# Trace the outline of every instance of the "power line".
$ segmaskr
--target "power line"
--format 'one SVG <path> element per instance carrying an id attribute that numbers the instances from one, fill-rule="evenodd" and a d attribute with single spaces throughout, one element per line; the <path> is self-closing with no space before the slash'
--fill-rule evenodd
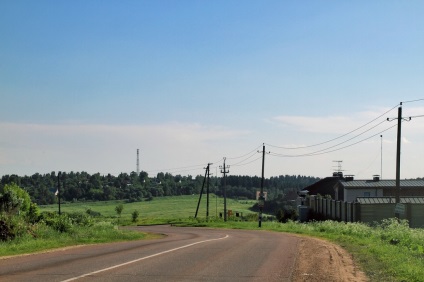
<path id="1" fill-rule="evenodd" d="M 344 137 L 370 124 L 388 113 L 398 107 L 399 104 L 377 117 L 365 124 L 349 132 L 337 137 L 324 142 L 319 143 L 311 145 L 295 147 L 287 147 L 277 146 L 269 144 L 265 144 L 271 147 L 283 149 L 290 149 L 288 150 L 295 149 L 302 149 L 312 147 L 314 147 L 328 143 Z"/>
<path id="2" fill-rule="evenodd" d="M 407 101 L 401 102 L 402 103 L 412 103 L 413 102 L 424 101 L 424 98 L 420 99 L 419 99 Z"/>
<path id="3" fill-rule="evenodd" d="M 325 150 L 320 150 L 315 152 L 302 154 L 294 155 L 286 155 L 274 153 L 269 153 L 273 156 L 280 157 L 298 157 L 313 156 L 325 154 L 341 150 L 347 148 L 351 147 L 365 141 L 370 139 L 397 126 L 398 125 L 394 125 L 376 134 L 356 142 L 346 146 L 336 149 L 328 151 L 322 152 Z M 325 149 L 326 150 L 330 149 L 332 147 Z"/>
<path id="4" fill-rule="evenodd" d="M 234 166 L 244 162 L 251 158 L 257 154 L 257 151 L 249 153 L 251 154 L 250 156 L 240 161 L 235 163 L 236 164 L 231 164 Z"/>
<path id="5" fill-rule="evenodd" d="M 231 165 L 234 167 L 235 166 L 244 166 L 252 163 L 262 158 L 263 157 L 259 157 L 247 163 L 242 164 L 238 164 L 234 165 L 235 164 Z"/>
<path id="6" fill-rule="evenodd" d="M 263 145 L 260 145 L 258 146 L 254 149 L 243 155 L 238 157 L 234 157 L 226 158 L 227 159 L 237 159 L 242 158 L 254 152 L 256 153 L 256 151 Z"/>

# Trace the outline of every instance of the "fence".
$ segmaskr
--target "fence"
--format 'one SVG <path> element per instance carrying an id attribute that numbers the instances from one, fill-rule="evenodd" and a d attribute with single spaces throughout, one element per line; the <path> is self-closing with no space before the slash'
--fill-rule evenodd
<path id="1" fill-rule="evenodd" d="M 336 201 L 329 198 L 324 198 L 312 195 L 311 195 L 305 204 L 308 206 L 312 213 L 324 219 L 348 222 L 357 222 L 372 223 L 383 219 L 395 217 L 395 212 L 396 204 L 392 198 L 388 197 L 357 198 L 357 202 L 350 202 Z M 404 206 L 405 211 L 398 215 L 400 219 L 408 219 L 410 227 L 417 228 L 424 228 L 424 197 L 411 197 L 409 198 L 401 198 L 401 202 Z"/>

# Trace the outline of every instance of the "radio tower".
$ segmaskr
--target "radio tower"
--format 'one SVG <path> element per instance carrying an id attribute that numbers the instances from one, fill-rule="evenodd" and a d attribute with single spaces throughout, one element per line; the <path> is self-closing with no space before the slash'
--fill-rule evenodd
<path id="1" fill-rule="evenodd" d="M 137 149 L 137 164 L 136 162 L 137 170 L 137 174 L 138 176 L 140 172 L 139 167 L 139 149 Z"/>

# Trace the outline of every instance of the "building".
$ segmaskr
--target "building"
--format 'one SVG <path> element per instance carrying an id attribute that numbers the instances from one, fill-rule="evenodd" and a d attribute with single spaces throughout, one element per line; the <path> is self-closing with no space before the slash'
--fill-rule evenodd
<path id="1" fill-rule="evenodd" d="M 343 177 L 342 173 L 337 173 L 330 177 L 325 178 L 303 189 L 303 190 L 307 190 L 309 195 L 315 195 L 328 196 L 337 201 L 352 202 L 356 202 L 358 197 L 395 197 L 396 193 L 396 180 L 381 180 L 379 176 L 375 176 L 371 179 L 367 180 L 355 180 L 353 176 L 349 176 Z M 414 179 L 412 180 L 400 180 L 400 197 L 424 197 L 424 179 Z"/>

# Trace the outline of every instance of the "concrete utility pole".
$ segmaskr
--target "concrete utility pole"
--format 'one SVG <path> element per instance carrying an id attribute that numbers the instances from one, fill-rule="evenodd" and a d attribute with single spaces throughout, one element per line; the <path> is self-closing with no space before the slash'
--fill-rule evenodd
<path id="1" fill-rule="evenodd" d="M 397 122 L 398 120 L 397 129 L 397 142 L 396 163 L 396 182 L 395 195 L 395 199 L 396 205 L 400 203 L 400 168 L 401 146 L 401 125 L 403 120 L 408 120 L 406 121 L 412 120 L 410 116 L 409 119 L 404 119 L 402 116 L 402 102 L 401 102 L 399 107 L 398 108 L 398 113 Z M 399 213 L 395 211 L 395 217 L 399 218 Z M 391 119 L 387 118 L 388 121 L 391 121 L 395 119 Z"/>
<path id="2" fill-rule="evenodd" d="M 400 203 L 400 164 L 401 144 L 401 134 L 402 114 L 402 108 L 401 105 L 398 109 L 398 113 L 397 138 L 397 145 L 396 164 L 396 203 Z"/>
<path id="3" fill-rule="evenodd" d="M 206 180 L 207 180 L 207 200 L 206 217 L 208 221 L 209 213 L 209 175 L 210 165 L 212 165 L 212 163 L 208 163 L 207 167 L 205 169 L 205 175 L 202 187 L 200 194 L 196 211 L 195 216 L 196 219 L 197 217 L 197 216 L 201 200 Z"/>
<path id="4" fill-rule="evenodd" d="M 263 190 L 264 184 L 264 172 L 265 154 L 265 146 L 263 143 L 262 158 L 262 172 L 261 187 L 259 199 L 258 206 L 259 204 L 259 221 L 258 225 L 261 229 L 262 221 L 262 217 L 263 209 L 265 201 Z"/>
<path id="5" fill-rule="evenodd" d="M 197 216 L 201 200 L 203 192 L 203 191 L 205 184 L 206 179 L 208 171 L 208 167 L 207 169 L 206 167 L 205 174 L 201 190 L 198 202 L 197 209 L 196 208 L 195 218 L 197 218 Z"/>
<path id="6" fill-rule="evenodd" d="M 227 213 L 226 196 L 226 173 L 229 173 L 229 168 L 228 164 L 226 167 L 225 163 L 226 159 L 224 156 L 224 159 L 223 166 L 220 166 L 221 170 L 221 174 L 222 172 L 224 175 L 223 193 L 224 197 L 224 221 L 227 221 Z"/>
<path id="7" fill-rule="evenodd" d="M 208 163 L 207 168 L 207 205 L 206 218 L 208 221 L 209 217 L 209 190 L 210 174 L 210 165 L 212 165 L 212 163 Z"/>

